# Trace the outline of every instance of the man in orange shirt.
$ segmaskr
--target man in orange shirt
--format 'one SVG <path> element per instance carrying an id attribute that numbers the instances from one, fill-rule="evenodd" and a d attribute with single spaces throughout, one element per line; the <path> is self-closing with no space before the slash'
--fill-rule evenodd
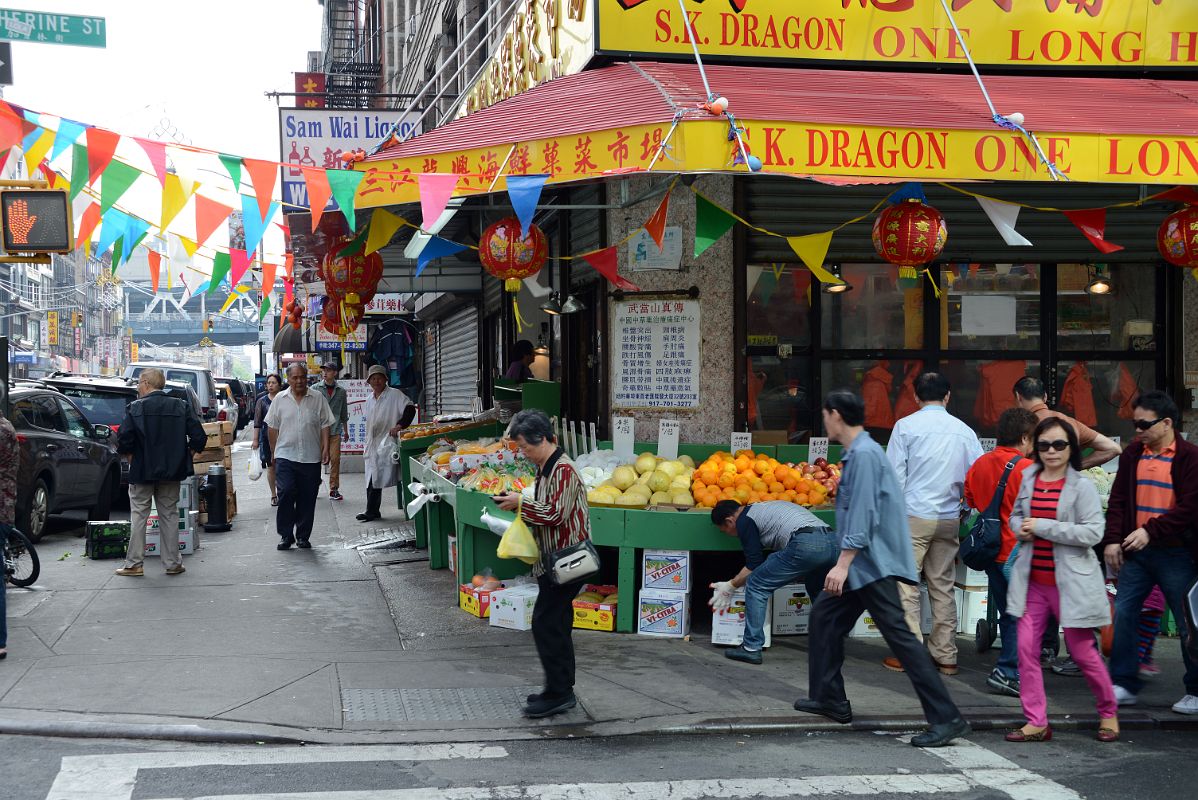
<path id="1" fill-rule="evenodd" d="M 967 474 L 964 486 L 966 504 L 982 513 L 990 504 L 1008 464 L 1014 460 L 1015 464 L 1009 475 L 998 514 L 1001 521 L 1002 543 L 994 563 L 986 569 L 992 598 L 999 612 L 1000 654 L 995 667 L 987 679 L 987 685 L 998 693 L 1019 697 L 1019 683 L 1017 637 L 1017 620 L 1005 613 L 1008 582 L 1004 572 L 1004 566 L 1015 544 L 1015 537 L 1009 526 L 1009 518 L 1021 485 L 1023 471 L 1033 463 L 1027 456 L 1031 452 L 1033 433 L 1038 421 L 1033 412 L 1020 408 L 1004 410 L 997 421 L 997 448 L 977 460 Z"/>
<path id="2" fill-rule="evenodd" d="M 1114 441 L 1064 413 L 1050 409 L 1046 402 L 1046 390 L 1041 380 L 1028 376 L 1016 382 L 1013 389 L 1017 406 L 1034 413 L 1039 421 L 1049 417 L 1057 417 L 1072 425 L 1077 435 L 1079 443 L 1083 451 L 1090 449 L 1091 453 L 1083 456 L 1082 465 L 1084 469 L 1102 465 L 1120 456 L 1121 448 Z"/>

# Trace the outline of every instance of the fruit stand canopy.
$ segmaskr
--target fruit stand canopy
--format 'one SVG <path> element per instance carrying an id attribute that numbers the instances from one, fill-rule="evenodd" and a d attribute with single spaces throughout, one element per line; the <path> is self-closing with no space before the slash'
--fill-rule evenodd
<path id="1" fill-rule="evenodd" d="M 666 144 L 652 171 L 689 173 L 745 170 L 729 137 L 729 120 L 704 110 L 705 92 L 698 68 L 692 64 L 628 62 L 563 77 L 374 154 L 355 168 L 367 173 L 358 190 L 358 208 L 418 202 L 417 174 L 459 173 L 458 196 L 504 190 L 504 174 L 546 174 L 554 184 L 647 171 L 664 140 Z M 726 97 L 751 153 L 762 159 L 764 172 L 789 175 L 928 180 L 1052 180 L 1021 133 L 996 127 L 972 75 L 827 70 L 715 65 L 706 68 L 713 91 Z M 1111 183 L 1198 183 L 1198 85 L 1183 81 L 1071 77 L 989 76 L 986 84 L 1000 114 L 1022 113 L 1048 155 L 1072 180 Z"/>

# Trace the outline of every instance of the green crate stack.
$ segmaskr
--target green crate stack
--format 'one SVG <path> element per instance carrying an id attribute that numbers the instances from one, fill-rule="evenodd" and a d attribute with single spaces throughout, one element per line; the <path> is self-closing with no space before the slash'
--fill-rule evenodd
<path id="1" fill-rule="evenodd" d="M 112 559 L 125 557 L 130 535 L 130 523 L 119 521 L 102 521 L 87 523 L 85 551 L 86 557 L 93 559 Z"/>

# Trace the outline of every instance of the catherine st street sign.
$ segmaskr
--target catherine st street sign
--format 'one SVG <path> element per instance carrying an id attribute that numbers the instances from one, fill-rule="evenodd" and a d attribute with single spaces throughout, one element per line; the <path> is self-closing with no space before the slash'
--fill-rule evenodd
<path id="1" fill-rule="evenodd" d="M 5 40 L 106 48 L 106 20 L 102 17 L 69 15 L 47 12 L 0 8 L 0 40 Z"/>

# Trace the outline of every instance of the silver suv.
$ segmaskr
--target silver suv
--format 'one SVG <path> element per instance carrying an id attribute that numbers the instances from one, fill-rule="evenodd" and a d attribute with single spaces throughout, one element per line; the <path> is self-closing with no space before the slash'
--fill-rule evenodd
<path id="1" fill-rule="evenodd" d="M 191 365 L 160 362 L 150 362 L 140 361 L 128 365 L 125 369 L 124 378 L 137 379 L 146 368 L 156 368 L 162 370 L 167 381 L 174 381 L 186 383 L 195 391 L 200 403 L 202 421 L 216 421 L 219 408 L 219 400 L 214 379 L 209 368 Z"/>

